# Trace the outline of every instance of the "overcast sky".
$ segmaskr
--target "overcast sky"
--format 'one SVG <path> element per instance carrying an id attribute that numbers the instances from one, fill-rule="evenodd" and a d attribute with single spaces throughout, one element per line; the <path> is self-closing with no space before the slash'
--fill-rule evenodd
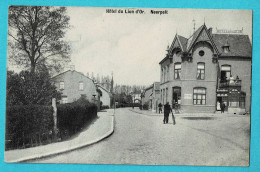
<path id="1" fill-rule="evenodd" d="M 139 8 L 145 11 L 145 14 L 132 14 L 106 13 L 106 8 L 70 7 L 68 7 L 68 13 L 72 27 L 67 33 L 66 38 L 71 41 L 72 49 L 72 64 L 75 65 L 75 69 L 86 74 L 87 72 L 106 76 L 111 74 L 113 70 L 115 83 L 122 84 L 150 85 L 155 81 L 159 81 L 160 71 L 160 67 L 158 63 L 165 57 L 167 45 L 171 44 L 176 33 L 188 38 L 193 31 L 193 24 L 192 20 L 194 19 L 196 24 L 196 29 L 203 24 L 205 19 L 206 27 L 213 27 L 213 33 L 216 32 L 216 28 L 221 29 L 230 29 L 234 30 L 243 28 L 243 34 L 249 35 L 251 40 L 252 30 L 252 20 L 251 11 L 231 10 L 204 10 L 182 9 L 167 9 L 169 14 L 161 15 L 150 14 L 150 8 Z M 121 9 L 125 10 L 126 8 L 111 8 L 114 9 Z M 152 9 L 155 10 L 166 10 L 164 9 Z"/>

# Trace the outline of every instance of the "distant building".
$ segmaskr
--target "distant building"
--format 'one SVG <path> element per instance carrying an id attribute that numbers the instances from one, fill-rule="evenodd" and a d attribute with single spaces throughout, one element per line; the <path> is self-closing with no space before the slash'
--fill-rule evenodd
<path id="1" fill-rule="evenodd" d="M 100 96 L 100 101 L 101 101 L 103 106 L 108 106 L 110 109 L 111 105 L 111 99 L 112 95 L 108 90 L 103 87 L 99 85 L 97 85 L 97 88 L 102 92 Z"/>
<path id="2" fill-rule="evenodd" d="M 220 103 L 226 104 L 226 111 L 232 112 L 235 110 L 239 110 L 250 111 L 251 103 L 251 74 L 252 52 L 252 47 L 248 35 L 228 34 L 213 34 L 211 28 L 207 29 L 206 25 L 204 24 L 196 30 L 190 38 L 186 38 L 176 34 L 176 35 L 171 45 L 167 50 L 167 55 L 159 63 L 161 67 L 160 98 L 162 103 L 164 104 L 168 102 L 173 106 L 178 103 L 182 111 L 185 112 L 215 112 L 216 110 L 220 110 Z"/>
<path id="3" fill-rule="evenodd" d="M 149 109 L 155 112 L 159 111 L 158 110 L 158 105 L 160 102 L 160 82 L 154 82 L 154 83 L 145 89 L 143 95 L 142 101 L 142 105 L 146 103 L 148 103 L 149 107 Z"/>
<path id="4" fill-rule="evenodd" d="M 95 102 L 96 104 L 95 100 L 98 100 L 98 95 L 96 86 L 93 81 L 93 80 L 89 78 L 83 74 L 74 70 L 68 70 L 51 78 L 51 82 L 54 83 L 58 91 L 62 92 L 62 98 L 60 102 L 62 104 L 66 103 L 70 103 L 77 100 L 78 99 L 83 96 L 91 102 Z"/>

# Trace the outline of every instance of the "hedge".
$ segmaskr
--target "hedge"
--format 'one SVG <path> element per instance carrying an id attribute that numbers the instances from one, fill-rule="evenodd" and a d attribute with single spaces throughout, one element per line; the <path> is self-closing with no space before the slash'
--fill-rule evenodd
<path id="1" fill-rule="evenodd" d="M 7 106 L 6 111 L 6 149 L 12 148 L 16 148 L 21 146 L 28 147 L 27 144 L 28 145 L 35 142 L 35 139 L 37 139 L 37 142 L 42 142 L 41 138 L 43 134 L 47 134 L 52 132 L 53 126 L 53 109 L 51 106 L 35 105 L 16 105 L 14 106 Z"/>
<path id="2" fill-rule="evenodd" d="M 80 100 L 82 101 L 77 101 L 73 103 L 63 104 L 57 105 L 57 124 L 58 128 L 61 133 L 66 133 L 70 135 L 71 135 L 82 129 L 86 124 L 86 122 L 96 117 L 97 117 L 97 107 L 94 103 L 90 103 L 86 100 Z"/>
<path id="3" fill-rule="evenodd" d="M 53 106 L 33 105 L 15 105 L 13 106 L 7 106 L 6 113 L 6 150 L 10 149 L 23 148 L 41 145 L 46 144 L 57 141 L 53 130 L 54 126 L 53 117 Z M 96 117 L 97 117 L 97 107 L 94 103 L 90 103 L 86 100 L 79 100 L 73 103 L 57 105 L 57 116 L 58 140 L 62 140 L 66 139 L 82 129 L 86 125 L 88 121 Z"/>

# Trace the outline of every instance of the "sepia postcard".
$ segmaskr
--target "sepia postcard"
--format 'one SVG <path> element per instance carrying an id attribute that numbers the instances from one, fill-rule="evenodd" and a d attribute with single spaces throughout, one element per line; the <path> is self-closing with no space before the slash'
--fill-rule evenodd
<path id="1" fill-rule="evenodd" d="M 197 9 L 149 8 L 73 7 L 45 6 L 10 6 L 8 12 L 8 31 L 6 107 L 5 163 L 52 163 L 160 165 L 215 166 L 249 166 L 250 146 L 252 43 L 252 10 Z"/>

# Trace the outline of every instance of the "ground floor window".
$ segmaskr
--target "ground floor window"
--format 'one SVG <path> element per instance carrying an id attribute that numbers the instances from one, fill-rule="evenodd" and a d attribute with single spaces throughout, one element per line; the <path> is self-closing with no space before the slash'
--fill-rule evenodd
<path id="1" fill-rule="evenodd" d="M 68 103 L 68 98 L 66 97 L 62 97 L 61 101 L 61 105 L 62 104 Z"/>
<path id="2" fill-rule="evenodd" d="M 206 103 L 206 88 L 194 88 L 193 93 L 193 104 L 196 105 L 205 105 Z"/>
<path id="3" fill-rule="evenodd" d="M 240 97 L 239 102 L 239 107 L 241 108 L 245 108 L 245 97 Z"/>

